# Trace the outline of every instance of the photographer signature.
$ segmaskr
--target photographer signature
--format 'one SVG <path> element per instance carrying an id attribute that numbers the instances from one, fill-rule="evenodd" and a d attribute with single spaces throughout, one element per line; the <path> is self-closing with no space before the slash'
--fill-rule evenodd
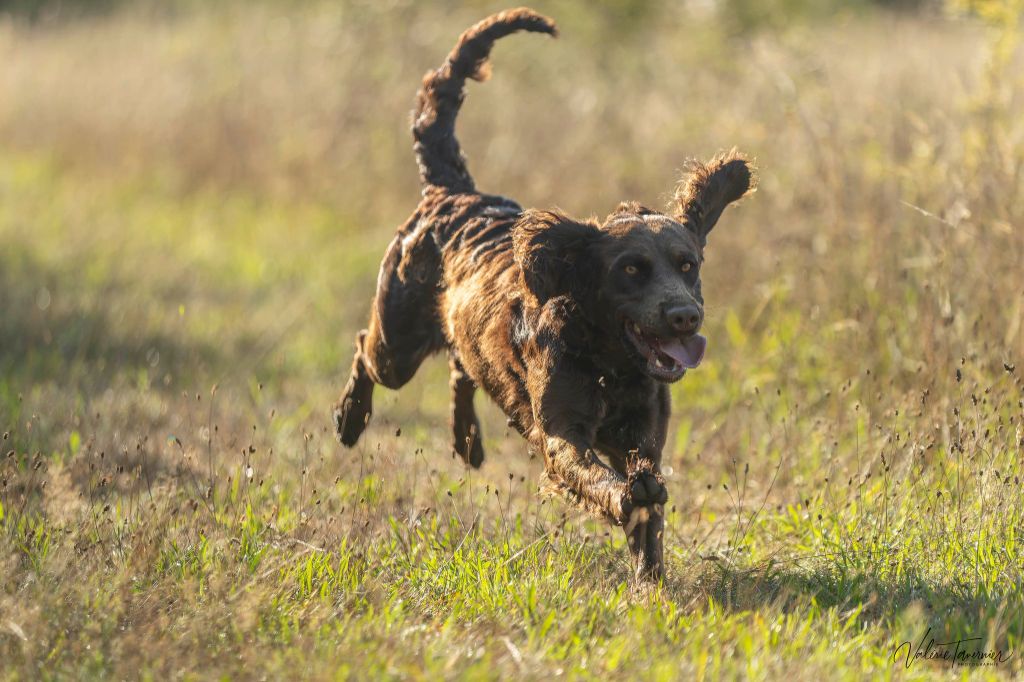
<path id="1" fill-rule="evenodd" d="M 1012 652 L 995 648 L 988 650 L 981 649 L 977 644 L 971 645 L 972 642 L 981 642 L 981 637 L 954 640 L 947 642 L 937 642 L 930 636 L 931 628 L 929 627 L 915 649 L 910 641 L 903 642 L 894 649 L 892 659 L 894 663 L 902 656 L 901 652 L 906 648 L 904 665 L 907 669 L 920 660 L 949 662 L 951 669 L 958 665 L 981 666 L 999 665 L 1009 660 L 1012 656 Z"/>

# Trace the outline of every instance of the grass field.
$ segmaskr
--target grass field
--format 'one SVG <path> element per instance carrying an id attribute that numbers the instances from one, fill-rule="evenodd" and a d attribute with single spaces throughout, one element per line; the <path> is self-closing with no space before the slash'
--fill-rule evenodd
<path id="1" fill-rule="evenodd" d="M 0 18 L 0 678 L 311 678 L 883 679 L 1014 678 L 1024 674 L 1024 267 L 1024 57 L 1017 45 L 1022 3 L 975 2 L 973 15 L 854 12 L 740 28 L 706 8 L 545 0 L 533 5 L 561 22 L 561 39 L 517 35 L 496 47 L 492 82 L 471 86 L 459 131 L 479 186 L 531 205 L 602 216 L 626 197 L 663 206 L 686 159 L 737 146 L 758 160 L 761 188 L 729 213 L 712 237 L 704 272 L 709 358 L 674 387 L 675 414 L 664 462 L 670 497 L 666 582 L 652 590 L 632 585 L 622 534 L 537 494 L 541 465 L 481 394 L 487 462 L 472 473 L 449 454 L 447 364 L 439 357 L 399 393 L 382 390 L 374 421 L 358 448 L 346 452 L 335 442 L 329 417 L 368 306 L 382 249 L 419 197 L 406 117 L 422 72 L 438 64 L 461 30 L 500 6 L 493 3 L 158 3 L 69 21 Z M 913 657 L 928 637 L 970 653 L 1002 652 L 999 662 Z"/>

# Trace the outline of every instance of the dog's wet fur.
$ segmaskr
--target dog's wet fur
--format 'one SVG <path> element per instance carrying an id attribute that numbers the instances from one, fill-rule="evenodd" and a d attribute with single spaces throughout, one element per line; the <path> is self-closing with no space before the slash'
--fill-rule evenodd
<path id="1" fill-rule="evenodd" d="M 662 539 L 667 492 L 659 469 L 670 410 L 669 385 L 701 361 L 705 340 L 697 333 L 703 321 L 703 300 L 699 275 L 706 238 L 725 207 L 752 189 L 751 167 L 735 151 L 692 165 L 676 194 L 672 209 L 664 214 L 630 202 L 620 204 L 602 224 L 547 210 L 524 210 L 511 199 L 477 192 L 454 134 L 455 118 L 463 100 L 465 79 L 484 80 L 490 51 L 495 40 L 520 30 L 557 35 L 554 22 L 524 7 L 493 15 L 466 31 L 441 67 L 425 76 L 414 111 L 412 129 L 423 188 L 422 201 L 389 245 L 383 260 L 367 328 L 358 333 L 351 374 L 333 413 L 341 443 L 353 447 L 369 422 L 375 383 L 395 390 L 409 381 L 427 356 L 446 349 L 450 360 L 453 450 L 471 466 L 479 468 L 485 457 L 473 397 L 478 386 L 496 401 L 533 452 L 543 454 L 548 487 L 579 506 L 625 528 L 639 578 L 657 579 L 663 575 Z"/>

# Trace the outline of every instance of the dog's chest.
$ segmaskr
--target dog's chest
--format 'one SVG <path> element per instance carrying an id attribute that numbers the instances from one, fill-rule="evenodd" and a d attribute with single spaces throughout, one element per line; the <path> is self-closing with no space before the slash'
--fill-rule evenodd
<path id="1" fill-rule="evenodd" d="M 593 386 L 599 409 L 598 419 L 603 424 L 613 424 L 633 420 L 640 414 L 648 411 L 656 400 L 657 389 L 651 382 L 642 380 L 616 380 L 604 374 L 597 374 Z"/>

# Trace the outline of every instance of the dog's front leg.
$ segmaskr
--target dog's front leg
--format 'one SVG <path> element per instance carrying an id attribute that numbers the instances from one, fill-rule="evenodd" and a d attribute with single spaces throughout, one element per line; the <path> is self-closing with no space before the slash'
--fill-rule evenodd
<path id="1" fill-rule="evenodd" d="M 665 522 L 664 506 L 667 499 L 667 491 L 661 476 L 656 470 L 650 460 L 642 459 L 631 462 L 627 481 L 631 511 L 624 527 L 630 552 L 633 558 L 637 578 L 641 580 L 657 580 L 664 576 L 663 541 Z"/>
<path id="2" fill-rule="evenodd" d="M 625 477 L 603 463 L 589 445 L 584 433 L 577 430 L 568 434 L 558 435 L 547 434 L 544 441 L 545 458 L 549 478 L 561 484 L 564 493 L 586 510 L 603 517 L 624 529 L 637 578 L 641 580 L 657 580 L 664 575 L 663 560 L 664 504 L 667 499 L 667 492 L 659 474 L 655 471 L 650 460 L 637 460 Z"/>
<path id="3" fill-rule="evenodd" d="M 590 447 L 585 436 L 578 432 L 545 433 L 542 439 L 546 470 L 549 479 L 558 484 L 562 492 L 580 507 L 613 523 L 622 524 L 627 521 L 629 506 L 627 502 L 628 491 L 626 480 L 602 462 Z"/>
<path id="4" fill-rule="evenodd" d="M 664 524 L 662 506 L 668 497 L 654 461 L 640 457 L 637 467 L 608 466 L 598 458 L 596 451 L 599 439 L 598 429 L 607 416 L 608 406 L 602 397 L 600 375 L 582 361 L 566 353 L 562 330 L 557 318 L 538 330 L 536 344 L 529 347 L 527 384 L 531 398 L 534 423 L 530 439 L 534 448 L 543 452 L 548 478 L 557 490 L 582 508 L 625 528 L 635 539 L 629 544 L 640 578 L 656 579 L 662 575 L 661 535 Z"/>
<path id="5" fill-rule="evenodd" d="M 605 420 L 598 434 L 598 447 L 607 457 L 613 469 L 628 480 L 633 509 L 624 527 L 638 578 L 656 580 L 664 575 L 663 548 L 667 491 L 660 469 L 661 455 L 666 438 L 668 417 L 670 405 L 667 388 L 662 385 L 657 392 L 642 399 L 633 399 L 610 420 Z"/>
<path id="6" fill-rule="evenodd" d="M 529 358 L 528 386 L 531 396 L 534 425 L 530 438 L 535 448 L 544 452 L 546 471 L 551 482 L 564 494 L 586 510 L 618 524 L 622 524 L 631 510 L 626 503 L 628 490 L 625 478 L 600 460 L 595 451 L 597 431 L 607 407 L 599 396 L 597 379 L 584 367 L 580 367 L 574 359 L 566 355 L 559 335 L 538 335 L 549 342 L 530 348 L 535 354 Z"/>

